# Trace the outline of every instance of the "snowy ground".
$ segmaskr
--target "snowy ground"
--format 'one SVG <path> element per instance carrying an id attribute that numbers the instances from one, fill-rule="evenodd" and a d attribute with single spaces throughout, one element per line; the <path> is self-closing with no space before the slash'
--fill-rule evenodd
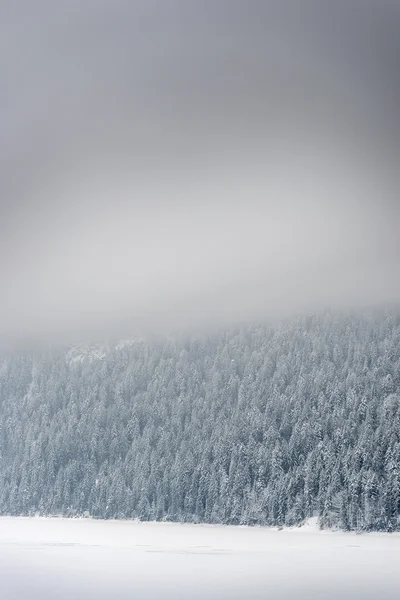
<path id="1" fill-rule="evenodd" d="M 392 600 L 400 598 L 400 536 L 387 534 L 354 534 L 318 532 L 314 523 L 299 529 L 285 530 L 258 528 L 82 520 L 27 518 L 0 518 L 0 600 L 86 600 L 215 599 L 238 600 L 267 599 L 335 599 Z"/>

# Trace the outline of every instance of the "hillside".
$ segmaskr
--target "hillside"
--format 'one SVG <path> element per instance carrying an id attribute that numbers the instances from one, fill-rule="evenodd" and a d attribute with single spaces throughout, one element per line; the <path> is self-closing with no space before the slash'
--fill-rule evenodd
<path id="1" fill-rule="evenodd" d="M 154 340 L 139 339 L 113 344 L 50 348 L 22 353 L 2 351 L 0 359 L 0 514 L 89 515 L 96 517 L 243 524 L 292 525 L 318 514 L 322 527 L 337 526 L 347 529 L 400 530 L 400 313 L 379 311 L 367 314 L 332 313 L 206 335 L 178 336 Z"/>

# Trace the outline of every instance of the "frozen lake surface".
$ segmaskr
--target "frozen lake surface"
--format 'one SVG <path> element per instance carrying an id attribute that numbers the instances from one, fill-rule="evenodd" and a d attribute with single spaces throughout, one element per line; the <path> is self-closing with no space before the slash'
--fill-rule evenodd
<path id="1" fill-rule="evenodd" d="M 106 521 L 29 518 L 0 518 L 0 599 L 5 600 L 76 600 L 213 599 L 240 600 L 265 599 L 332 599 L 394 600 L 400 598 L 400 535 L 319 532 L 312 525 L 297 529 L 279 531 L 274 529 L 258 528 Z"/>

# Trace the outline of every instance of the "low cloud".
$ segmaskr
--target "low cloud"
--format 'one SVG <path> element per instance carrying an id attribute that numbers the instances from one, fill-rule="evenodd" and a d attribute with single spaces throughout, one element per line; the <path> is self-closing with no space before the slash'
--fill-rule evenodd
<path id="1" fill-rule="evenodd" d="M 2 175 L 0 333 L 9 336 L 53 336 L 122 335 L 184 327 L 213 326 L 305 310 L 400 301 L 398 181 L 396 171 L 398 114 L 395 22 L 400 23 L 395 4 L 354 3 L 357 19 L 343 6 L 328 10 L 309 1 L 301 11 L 289 4 L 251 2 L 246 10 L 235 3 L 199 4 L 161 3 L 117 3 L 83 7 L 70 3 L 64 20 L 49 2 L 21 12 L 6 2 L 3 28 L 6 53 L 2 67 L 12 97 L 1 123 L 5 133 L 0 144 L 0 167 Z"/>

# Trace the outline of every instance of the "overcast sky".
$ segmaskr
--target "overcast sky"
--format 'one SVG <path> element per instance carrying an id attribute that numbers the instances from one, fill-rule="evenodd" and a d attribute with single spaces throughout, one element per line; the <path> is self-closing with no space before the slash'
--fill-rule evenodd
<path id="1" fill-rule="evenodd" d="M 0 281 L 0 334 L 10 336 L 130 335 L 141 331 L 226 324 L 300 311 L 400 301 L 400 220 L 398 192 L 400 101 L 400 3 L 393 0 L 304 1 L 168 0 L 37 0 L 2 0 L 0 11 Z"/>

